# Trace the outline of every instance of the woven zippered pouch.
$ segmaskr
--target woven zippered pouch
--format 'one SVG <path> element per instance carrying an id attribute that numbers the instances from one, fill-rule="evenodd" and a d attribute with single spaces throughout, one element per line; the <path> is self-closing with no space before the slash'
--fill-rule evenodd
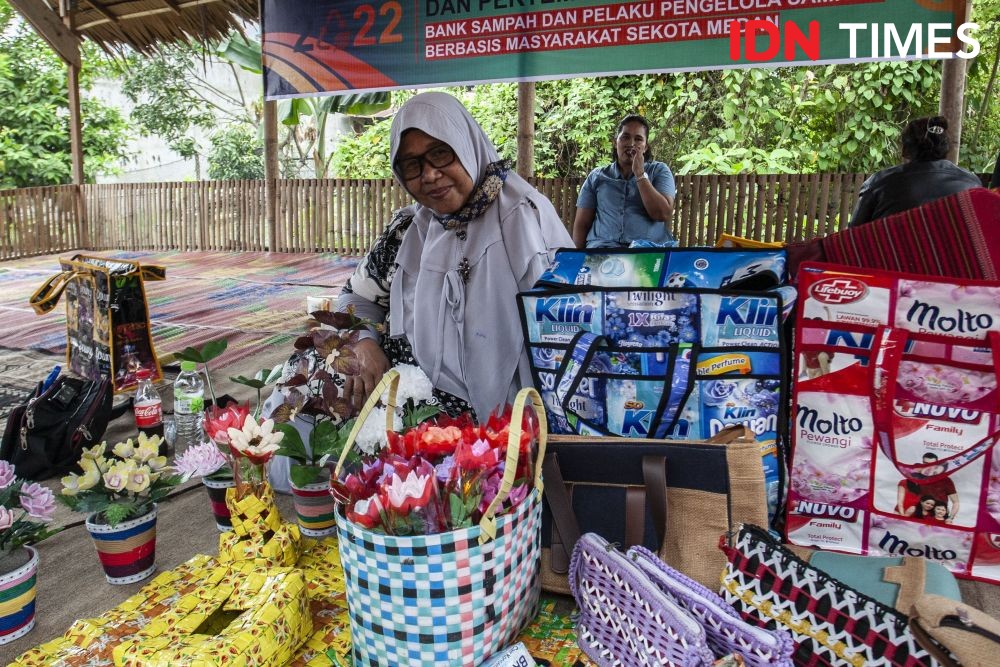
<path id="1" fill-rule="evenodd" d="M 791 657 L 795 647 L 791 637 L 787 631 L 781 629 L 771 630 L 756 627 L 742 620 L 737 612 L 715 593 L 665 563 L 644 547 L 638 546 L 629 549 L 626 555 L 658 589 L 686 611 L 701 624 L 705 631 L 708 645 L 715 655 L 720 656 L 732 653 L 739 653 L 747 667 L 792 667 L 793 663 Z"/>
<path id="2" fill-rule="evenodd" d="M 700 667 L 713 664 L 714 658 L 708 646 L 704 628 L 651 582 L 633 562 L 596 533 L 586 533 L 577 542 L 570 565 L 569 580 L 580 614 L 577 624 L 578 645 L 601 667 Z"/>

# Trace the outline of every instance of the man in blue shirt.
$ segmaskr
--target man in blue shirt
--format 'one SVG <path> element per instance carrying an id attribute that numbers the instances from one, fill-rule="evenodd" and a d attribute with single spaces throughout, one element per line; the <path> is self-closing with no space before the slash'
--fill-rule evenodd
<path id="1" fill-rule="evenodd" d="M 632 241 L 641 239 L 662 245 L 673 240 L 669 223 L 672 214 L 676 189 L 672 173 L 665 163 L 650 160 L 651 152 L 648 146 L 649 123 L 641 115 L 628 115 L 619 123 L 615 137 L 614 153 L 615 163 L 593 170 L 584 182 L 577 200 L 577 209 L 572 232 L 574 242 L 578 248 L 604 248 L 627 247 Z"/>

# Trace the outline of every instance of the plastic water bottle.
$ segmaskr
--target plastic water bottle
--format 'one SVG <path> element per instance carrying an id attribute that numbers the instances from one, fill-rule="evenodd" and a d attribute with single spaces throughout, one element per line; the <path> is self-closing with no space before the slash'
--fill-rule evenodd
<path id="1" fill-rule="evenodd" d="M 201 375 L 197 372 L 195 362 L 184 360 L 181 364 L 181 371 L 174 383 L 174 419 L 176 426 L 176 437 L 174 448 L 176 455 L 181 453 L 189 446 L 202 442 L 204 403 L 204 382 Z"/>

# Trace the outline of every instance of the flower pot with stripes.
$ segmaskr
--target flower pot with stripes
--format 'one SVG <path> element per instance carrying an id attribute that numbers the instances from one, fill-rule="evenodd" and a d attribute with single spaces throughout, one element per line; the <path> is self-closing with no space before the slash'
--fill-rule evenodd
<path id="1" fill-rule="evenodd" d="M 336 523 L 335 502 L 330 492 L 329 475 L 325 474 L 322 481 L 299 487 L 292 483 L 291 487 L 294 505 L 301 533 L 310 537 L 325 537 L 336 533 Z"/>
<path id="2" fill-rule="evenodd" d="M 35 626 L 36 577 L 39 559 L 37 550 L 29 546 L 25 546 L 28 556 L 27 562 L 11 571 L 0 575 L 0 645 L 6 644 L 27 634 Z"/>
<path id="3" fill-rule="evenodd" d="M 128 584 L 144 580 L 155 572 L 155 548 L 157 508 L 155 504 L 152 510 L 142 516 L 122 522 L 113 527 L 105 523 L 98 523 L 96 513 L 87 517 L 86 526 L 93 539 L 108 582 L 112 584 Z"/>
<path id="4" fill-rule="evenodd" d="M 235 482 L 232 477 L 226 478 L 214 479 L 206 477 L 201 480 L 208 494 L 212 511 L 215 518 L 216 526 L 220 532 L 226 532 L 232 530 L 231 514 L 228 506 L 226 503 L 226 489 L 235 487 Z"/>

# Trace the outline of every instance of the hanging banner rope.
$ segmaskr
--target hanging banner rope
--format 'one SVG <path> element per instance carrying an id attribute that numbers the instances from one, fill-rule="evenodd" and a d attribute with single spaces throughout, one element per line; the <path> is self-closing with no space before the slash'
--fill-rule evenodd
<path id="1" fill-rule="evenodd" d="M 804 65 L 820 63 L 946 57 L 961 51 L 964 58 L 978 54 L 977 26 L 964 23 L 965 2 L 946 0 L 643 0 L 623 3 L 585 0 L 263 0 L 263 51 L 267 99 L 325 94 L 489 82 L 755 66 Z"/>

